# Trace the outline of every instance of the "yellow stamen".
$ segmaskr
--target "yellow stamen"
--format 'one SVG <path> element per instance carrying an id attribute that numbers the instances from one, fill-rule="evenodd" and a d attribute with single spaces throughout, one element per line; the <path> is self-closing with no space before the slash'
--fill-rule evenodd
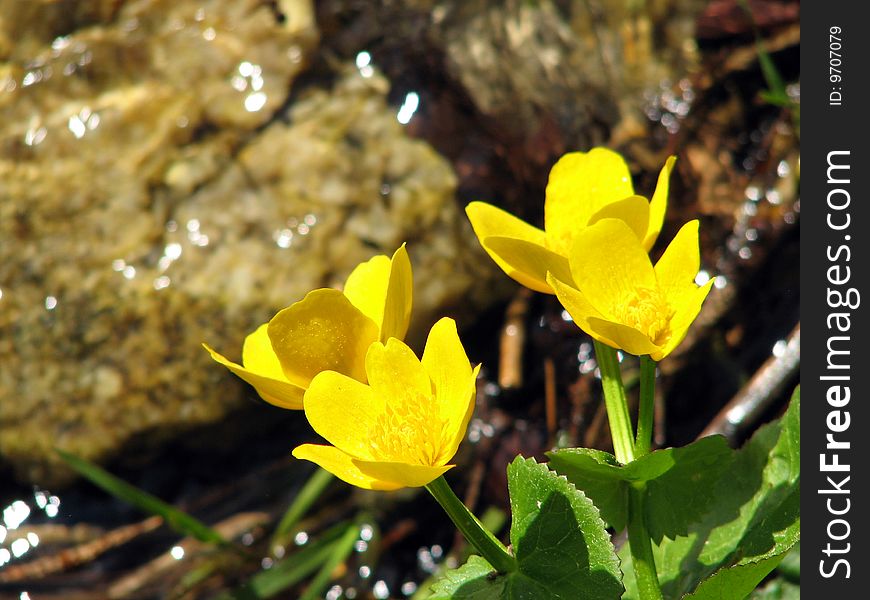
<path id="1" fill-rule="evenodd" d="M 399 402 L 386 407 L 386 411 L 378 417 L 376 424 L 369 431 L 370 444 L 374 455 L 385 461 L 434 466 L 444 445 L 445 431 L 447 423 L 441 420 L 434 398 L 419 394 L 412 398 L 407 397 Z"/>
<path id="2" fill-rule="evenodd" d="M 645 333 L 653 343 L 659 346 L 664 345 L 671 336 L 670 322 L 674 315 L 674 311 L 659 288 L 650 288 L 640 287 L 635 290 L 635 296 L 617 307 L 615 316 L 619 322 Z"/>

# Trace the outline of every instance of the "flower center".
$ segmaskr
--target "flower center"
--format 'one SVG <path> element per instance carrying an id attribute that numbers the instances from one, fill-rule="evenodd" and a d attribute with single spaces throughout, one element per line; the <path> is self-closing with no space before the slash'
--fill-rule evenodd
<path id="1" fill-rule="evenodd" d="M 441 420 L 433 397 L 426 397 L 418 393 L 415 397 L 406 397 L 401 402 L 387 406 L 386 411 L 378 417 L 376 424 L 369 431 L 370 445 L 373 454 L 378 460 L 430 466 L 436 465 L 441 451 L 444 446 L 445 431 L 447 423 Z"/>
<path id="2" fill-rule="evenodd" d="M 641 287 L 636 289 L 635 296 L 625 303 L 618 306 L 615 315 L 620 322 L 645 334 L 652 342 L 658 346 L 664 345 L 671 337 L 670 322 L 674 315 L 674 311 L 658 287 L 653 289 Z"/>

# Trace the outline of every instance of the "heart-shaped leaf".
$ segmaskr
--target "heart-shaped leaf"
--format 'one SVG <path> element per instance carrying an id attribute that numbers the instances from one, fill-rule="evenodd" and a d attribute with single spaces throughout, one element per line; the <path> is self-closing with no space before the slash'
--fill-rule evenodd
<path id="1" fill-rule="evenodd" d="M 710 436 L 683 447 L 657 450 L 623 466 L 610 453 L 587 449 L 563 449 L 549 453 L 551 467 L 565 476 L 592 499 L 606 521 L 617 531 L 626 528 L 628 509 L 628 485 L 643 484 L 645 488 L 644 504 L 648 531 L 655 542 L 660 542 L 663 537 L 674 537 L 687 534 L 689 525 L 700 520 L 712 502 L 716 483 L 733 459 L 733 453 L 722 436 Z"/>
<path id="2" fill-rule="evenodd" d="M 800 395 L 798 387 L 788 410 L 781 419 L 760 429 L 744 447 L 736 453 L 735 458 L 715 488 L 714 501 L 707 514 L 700 522 L 690 527 L 689 535 L 672 540 L 666 539 L 653 549 L 659 578 L 665 598 L 691 598 L 695 600 L 743 600 L 800 539 Z M 638 598 L 629 553 L 622 551 L 626 600 Z"/>
<path id="3" fill-rule="evenodd" d="M 508 468 L 508 482 L 513 520 L 510 535 L 519 570 L 506 574 L 496 574 L 484 559 L 474 556 L 460 568 L 446 573 L 433 587 L 432 599 L 484 599 L 517 600 L 524 598 L 547 600 L 614 600 L 622 595 L 618 563 L 608 534 L 597 510 L 589 499 L 565 479 L 532 459 L 517 457 Z"/>

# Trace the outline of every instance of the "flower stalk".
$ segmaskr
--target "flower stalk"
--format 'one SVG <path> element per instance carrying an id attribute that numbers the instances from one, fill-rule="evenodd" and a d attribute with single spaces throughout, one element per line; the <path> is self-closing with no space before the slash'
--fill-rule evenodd
<path id="1" fill-rule="evenodd" d="M 596 340 L 594 342 L 595 354 L 601 374 L 602 384 L 615 455 L 618 461 L 623 464 L 627 464 L 635 459 L 634 436 L 616 350 Z"/>
<path id="2" fill-rule="evenodd" d="M 636 488 L 632 486 L 629 490 L 629 511 L 628 532 L 630 549 L 640 600 L 664 600 L 658 579 L 653 555 L 651 542 L 644 518 L 643 502 L 645 490 Z"/>
<path id="3" fill-rule="evenodd" d="M 640 359 L 640 394 L 637 429 L 637 435 L 635 445 L 635 459 L 650 453 L 654 424 L 655 384 L 656 363 L 649 355 L 642 355 Z"/>
<path id="4" fill-rule="evenodd" d="M 517 570 L 517 562 L 504 545 L 488 530 L 484 526 L 455 494 L 442 475 L 425 486 L 426 488 L 438 502 L 465 537 L 490 564 L 498 573 L 508 573 Z"/>

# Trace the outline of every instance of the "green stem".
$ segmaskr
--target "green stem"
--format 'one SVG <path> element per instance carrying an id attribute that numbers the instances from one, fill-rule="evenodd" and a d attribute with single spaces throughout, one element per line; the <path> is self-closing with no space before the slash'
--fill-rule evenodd
<path id="1" fill-rule="evenodd" d="M 427 485 L 427 489 L 439 503 L 457 527 L 466 538 L 489 563 L 494 568 L 501 573 L 507 573 L 517 569 L 516 559 L 510 554 L 505 546 L 489 531 L 484 527 L 455 494 L 442 476 Z"/>
<path id="2" fill-rule="evenodd" d="M 645 490 L 630 486 L 629 491 L 629 513 L 628 532 L 630 549 L 637 585 L 640 600 L 664 600 L 657 575 L 650 537 L 644 519 L 643 502 Z"/>
<path id="3" fill-rule="evenodd" d="M 594 342 L 595 354 L 601 374 L 602 384 L 615 455 L 618 461 L 624 465 L 634 460 L 634 436 L 616 350 L 596 340 Z"/>
<path id="4" fill-rule="evenodd" d="M 635 444 L 635 457 L 644 456 L 650 452 L 654 425 L 655 383 L 656 362 L 651 359 L 649 355 L 640 356 L 640 396 L 637 429 L 637 436 Z"/>

